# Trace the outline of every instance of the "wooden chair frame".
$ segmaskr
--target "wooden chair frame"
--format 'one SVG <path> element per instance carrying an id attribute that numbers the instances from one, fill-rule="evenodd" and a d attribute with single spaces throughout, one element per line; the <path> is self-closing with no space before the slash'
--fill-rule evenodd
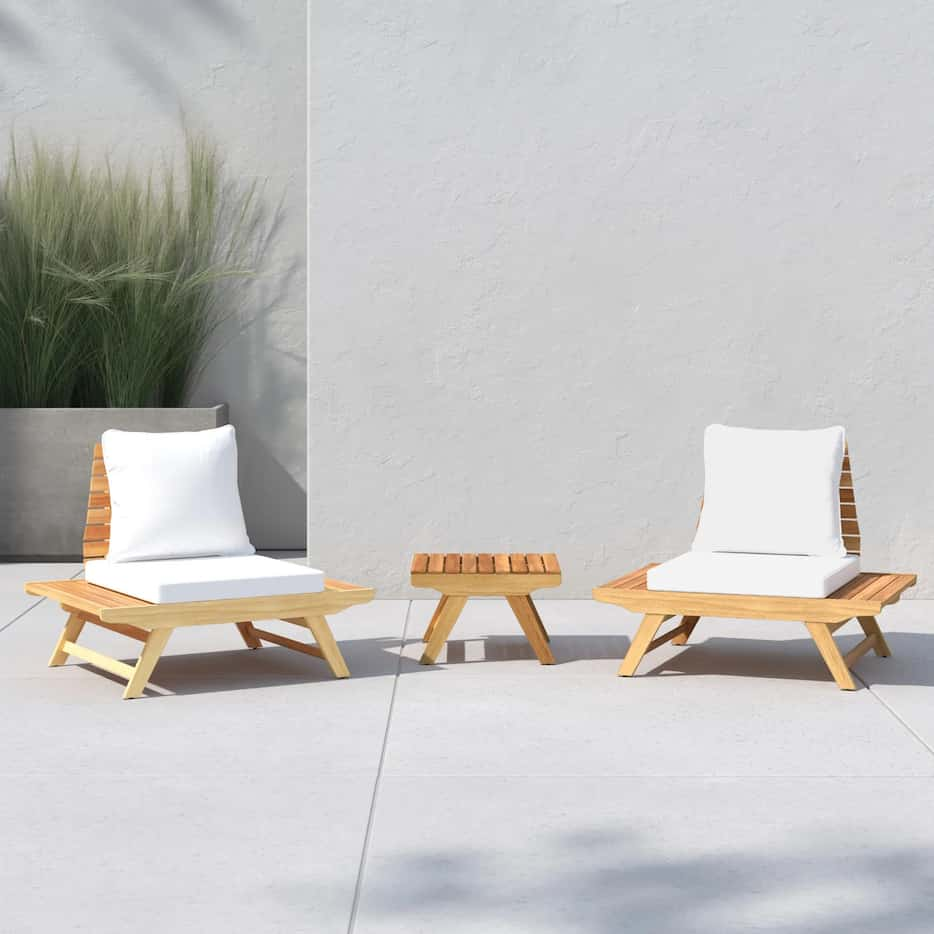
<path id="1" fill-rule="evenodd" d="M 127 680 L 124 699 L 140 698 L 174 629 L 189 626 L 234 623 L 248 649 L 259 649 L 264 641 L 325 660 L 336 678 L 348 678 L 350 673 L 325 616 L 372 600 L 375 590 L 335 580 L 326 580 L 324 592 L 179 603 L 154 604 L 76 579 L 26 583 L 25 592 L 58 601 L 68 617 L 49 662 L 50 667 L 63 665 L 71 655 Z M 110 513 L 109 488 L 100 443 L 94 451 L 87 518 L 83 546 L 83 559 L 105 558 L 109 547 Z M 133 666 L 77 643 L 78 639 L 87 623 L 144 643 L 137 661 Z M 311 633 L 317 644 L 309 644 L 256 627 L 255 620 L 280 619 Z"/>
<path id="2" fill-rule="evenodd" d="M 862 573 L 826 598 L 806 598 L 661 591 L 647 589 L 646 574 L 654 564 L 650 564 L 593 590 L 594 599 L 645 614 L 618 672 L 620 676 L 633 676 L 645 655 L 664 644 L 685 645 L 702 616 L 751 619 L 802 620 L 836 683 L 842 690 L 853 690 L 857 687 L 849 670 L 870 649 L 883 658 L 891 654 L 876 618 L 885 606 L 896 603 L 904 591 L 916 584 L 915 574 Z M 841 527 L 848 555 L 859 555 L 861 542 L 849 454 L 847 450 L 843 463 L 840 482 Z M 833 638 L 833 633 L 852 619 L 857 620 L 865 636 L 853 649 L 843 655 Z M 676 616 L 681 616 L 680 622 L 662 636 L 657 634 L 663 623 Z"/>
<path id="3" fill-rule="evenodd" d="M 412 586 L 437 590 L 442 594 L 422 639 L 426 646 L 420 660 L 423 665 L 434 664 L 470 596 L 501 596 L 506 599 L 542 666 L 556 663 L 549 644 L 550 639 L 531 597 L 533 591 L 542 588 L 559 586 L 561 582 L 560 566 L 555 554 L 504 554 L 418 553 L 413 558 L 411 568 Z"/>

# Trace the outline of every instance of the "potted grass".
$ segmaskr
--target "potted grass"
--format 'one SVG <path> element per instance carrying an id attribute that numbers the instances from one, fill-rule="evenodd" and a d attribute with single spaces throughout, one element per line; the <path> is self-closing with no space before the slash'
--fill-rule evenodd
<path id="1" fill-rule="evenodd" d="M 206 361 L 210 339 L 222 322 L 237 311 L 229 283 L 250 276 L 262 241 L 262 217 L 255 191 L 226 182 L 217 149 L 189 135 L 184 170 L 168 167 L 159 172 L 87 166 L 78 155 L 69 156 L 34 143 L 25 157 L 11 144 L 9 157 L 0 171 L 0 481 L 0 557 L 72 557 L 80 554 L 92 447 L 107 427 L 151 431 L 194 430 L 226 424 L 227 406 L 187 407 L 191 392 Z"/>

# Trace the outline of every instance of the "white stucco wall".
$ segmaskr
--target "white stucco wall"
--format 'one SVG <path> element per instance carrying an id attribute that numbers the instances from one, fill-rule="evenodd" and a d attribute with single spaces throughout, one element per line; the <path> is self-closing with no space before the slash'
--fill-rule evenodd
<path id="1" fill-rule="evenodd" d="M 238 431 L 241 459 L 241 486 L 249 530 L 258 547 L 295 548 L 304 545 L 306 456 L 305 308 L 306 12 L 304 0 L 67 0 L 38 4 L 12 1 L 0 4 L 0 160 L 6 155 L 3 141 L 11 131 L 66 145 L 77 144 L 92 159 L 110 152 L 118 162 L 124 158 L 147 160 L 182 151 L 182 113 L 194 128 L 203 128 L 220 146 L 233 177 L 264 182 L 271 207 L 283 198 L 283 215 L 262 282 L 243 296 L 242 321 L 254 321 L 247 329 L 231 328 L 219 338 L 224 348 L 212 363 L 193 401 L 197 404 L 226 401 Z"/>
<path id="2" fill-rule="evenodd" d="M 692 537 L 702 485 L 701 430 L 710 422 L 769 427 L 848 426 L 867 567 L 915 570 L 924 575 L 916 595 L 934 593 L 925 578 L 934 559 L 934 500 L 927 495 L 934 443 L 929 437 L 934 337 L 934 114 L 928 100 L 933 77 L 934 7 L 926 3 L 806 2 L 735 4 L 725 1 L 472 3 L 357 0 L 312 5 L 310 552 L 319 565 L 378 586 L 384 595 L 403 594 L 412 550 L 557 550 L 565 569 L 564 595 L 576 595 L 635 566 L 685 550 Z"/>

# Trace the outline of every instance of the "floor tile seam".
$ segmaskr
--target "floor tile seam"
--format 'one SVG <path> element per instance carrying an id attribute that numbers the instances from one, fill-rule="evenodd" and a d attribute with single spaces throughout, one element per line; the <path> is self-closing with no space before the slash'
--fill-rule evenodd
<path id="1" fill-rule="evenodd" d="M 0 633 L 4 632 L 13 626 L 13 625 L 46 600 L 46 597 L 40 597 L 33 603 L 19 613 L 6 623 L 0 627 Z"/>
<path id="2" fill-rule="evenodd" d="M 932 757 L 934 757 L 934 747 L 919 734 L 891 705 L 874 690 L 872 685 L 867 682 L 857 673 L 853 672 L 854 678 L 866 688 L 868 692 L 889 715 L 900 724 L 903 729 Z"/>
<path id="3" fill-rule="evenodd" d="M 432 780 L 441 779 L 486 781 L 502 779 L 517 780 L 587 780 L 596 779 L 646 781 L 663 780 L 702 781 L 826 781 L 830 782 L 847 781 L 930 781 L 934 776 L 934 772 L 906 773 L 837 774 L 821 773 L 810 774 L 732 773 L 728 774 L 704 773 L 630 773 L 608 772 L 549 773 L 545 772 L 498 772 L 466 774 L 455 772 L 392 773 L 381 773 L 381 780 Z"/>
<path id="4" fill-rule="evenodd" d="M 579 774 L 511 773 L 472 775 L 453 773 L 398 774 L 388 775 L 384 773 L 380 780 L 394 782 L 451 779 L 462 781 L 486 781 L 497 780 L 538 781 L 576 780 L 649 782 L 658 780 L 693 782 L 741 782 L 752 781 L 793 782 L 797 781 L 846 782 L 931 782 L 932 774 L 866 775 L 723 775 L 643 774 L 595 773 Z M 98 772 L 84 770 L 81 774 L 104 780 L 124 781 L 127 777 L 172 780 L 178 780 L 178 771 L 165 772 L 137 771 L 116 772 L 112 769 L 104 769 Z M 314 778 L 326 782 L 348 780 L 365 780 L 375 782 L 376 777 L 363 771 L 323 772 L 319 770 L 294 769 L 288 773 L 292 777 Z M 28 777 L 58 779 L 63 774 L 61 769 L 27 769 L 20 770 L 0 770 L 0 780 Z M 249 772 L 233 773 L 228 769 L 220 772 L 188 773 L 191 780 L 207 779 L 212 780 L 231 774 L 249 775 Z"/>
<path id="5" fill-rule="evenodd" d="M 41 597 L 5 624 L 0 627 L 0 633 L 5 631 L 22 618 L 46 600 L 46 597 Z M 73 580 L 83 573 L 83 567 L 72 574 L 69 579 Z"/>
<path id="6" fill-rule="evenodd" d="M 347 929 L 348 934 L 353 934 L 356 924 L 364 881 L 366 864 L 368 858 L 376 810 L 395 704 L 396 697 L 406 645 L 407 633 L 413 601 L 408 599 L 397 665 L 390 697 L 382 743 L 368 814 L 354 889 Z"/>
<path id="7" fill-rule="evenodd" d="M 142 779 L 179 781 L 179 770 L 161 772 L 144 770 L 116 771 L 112 769 L 103 769 L 96 771 L 82 769 L 80 773 L 82 777 L 92 778 L 96 781 L 116 781 L 123 782 L 127 779 Z M 290 779 L 299 778 L 308 779 L 324 783 L 342 781 L 355 780 L 371 782 L 375 781 L 375 776 L 363 770 L 357 771 L 324 772 L 314 769 L 292 769 L 287 772 Z M 29 777 L 40 779 L 57 779 L 62 777 L 63 769 L 37 769 L 25 768 L 21 770 L 0 770 L 0 780 Z M 255 773 L 245 770 L 226 769 L 215 772 L 206 771 L 200 772 L 190 769 L 186 773 L 185 782 L 204 780 L 217 781 L 229 776 L 247 777 Z"/>

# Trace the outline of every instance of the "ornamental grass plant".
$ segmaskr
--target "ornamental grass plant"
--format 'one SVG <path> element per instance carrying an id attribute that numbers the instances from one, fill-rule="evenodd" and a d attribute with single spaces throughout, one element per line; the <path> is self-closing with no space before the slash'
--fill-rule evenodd
<path id="1" fill-rule="evenodd" d="M 231 284 L 253 276 L 266 229 L 255 185 L 244 189 L 226 180 L 217 149 L 198 136 L 187 136 L 184 169 L 168 167 L 140 172 L 131 167 L 88 166 L 79 154 L 69 155 L 34 142 L 25 154 L 12 141 L 7 162 L 0 167 L 0 407 L 175 407 L 185 405 L 206 361 L 210 338 L 226 319 L 239 313 Z"/>

